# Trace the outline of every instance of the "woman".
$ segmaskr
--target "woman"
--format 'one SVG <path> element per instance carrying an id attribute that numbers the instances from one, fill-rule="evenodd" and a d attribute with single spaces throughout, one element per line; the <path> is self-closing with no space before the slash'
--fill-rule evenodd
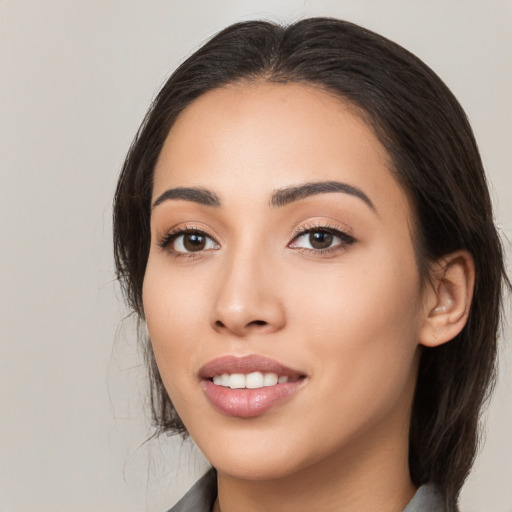
<path id="1" fill-rule="evenodd" d="M 303 20 L 284 28 L 268 22 L 244 22 L 224 29 L 178 68 L 157 96 L 128 154 L 117 188 L 114 211 L 116 269 L 131 307 L 147 325 L 150 343 L 148 349 L 153 417 L 158 431 L 191 435 L 214 469 L 172 510 L 256 511 L 320 510 L 457 511 L 457 497 L 475 456 L 479 412 L 493 378 L 504 269 L 502 254 L 478 149 L 462 108 L 440 79 L 414 55 L 382 37 L 348 22 L 320 18 Z"/>

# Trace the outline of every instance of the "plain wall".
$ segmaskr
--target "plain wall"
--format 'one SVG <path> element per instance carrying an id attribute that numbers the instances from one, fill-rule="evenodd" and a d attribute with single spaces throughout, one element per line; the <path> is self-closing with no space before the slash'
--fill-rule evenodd
<path id="1" fill-rule="evenodd" d="M 330 15 L 359 23 L 400 43 L 423 59 L 446 81 L 465 108 L 472 123 L 489 176 L 498 224 L 510 239 L 512 234 L 512 2 L 503 0 L 415 1 L 398 0 L 174 1 L 96 0 L 0 0 L 0 211 L 1 215 L 0 296 L 0 512 L 162 511 L 171 506 L 207 465 L 189 446 L 165 439 L 144 443 L 151 433 L 144 411 L 145 379 L 132 321 L 120 322 L 126 313 L 114 277 L 111 237 L 111 200 L 123 157 L 151 100 L 175 66 L 218 30 L 235 21 L 257 18 L 287 21 L 310 15 Z M 512 512 L 512 352 L 509 341 L 503 341 L 500 362 L 500 379 L 488 412 L 487 439 L 461 498 L 464 512 Z"/>

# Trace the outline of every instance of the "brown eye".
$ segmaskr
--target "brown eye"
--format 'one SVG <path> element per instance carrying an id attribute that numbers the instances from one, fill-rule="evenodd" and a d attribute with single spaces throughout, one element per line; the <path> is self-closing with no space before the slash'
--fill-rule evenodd
<path id="1" fill-rule="evenodd" d="M 333 236 L 331 233 L 323 231 L 314 231 L 309 233 L 309 242 L 312 248 L 317 249 L 325 249 L 329 248 L 332 244 L 333 240 Z"/>
<path id="2" fill-rule="evenodd" d="M 168 235 L 158 244 L 163 248 L 175 253 L 196 253 L 213 249 L 219 249 L 219 245 L 209 236 L 205 233 L 200 231 L 184 231 Z"/>
<path id="3" fill-rule="evenodd" d="M 347 246 L 355 242 L 354 237 L 340 230 L 331 228 L 318 228 L 305 230 L 296 237 L 288 247 L 295 249 L 302 249 L 310 251 L 317 251 L 321 253 L 330 249 L 342 248 L 343 246 Z"/>
<path id="4" fill-rule="evenodd" d="M 187 252 L 194 252 L 203 250 L 206 246 L 206 237 L 200 234 L 196 233 L 183 234 L 183 243 L 182 241 L 183 246 Z"/>

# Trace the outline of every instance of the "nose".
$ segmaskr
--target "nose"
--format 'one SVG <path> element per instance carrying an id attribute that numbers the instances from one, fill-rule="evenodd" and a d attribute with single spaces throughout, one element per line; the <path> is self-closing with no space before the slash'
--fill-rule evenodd
<path id="1" fill-rule="evenodd" d="M 239 337 L 248 336 L 252 334 L 268 334 L 276 332 L 283 328 L 286 322 L 284 303 L 280 291 L 278 276 L 275 267 L 261 255 L 253 253 L 244 255 L 240 254 L 226 260 L 224 268 L 219 273 L 217 280 L 218 285 L 211 316 L 211 325 L 215 331 Z"/>

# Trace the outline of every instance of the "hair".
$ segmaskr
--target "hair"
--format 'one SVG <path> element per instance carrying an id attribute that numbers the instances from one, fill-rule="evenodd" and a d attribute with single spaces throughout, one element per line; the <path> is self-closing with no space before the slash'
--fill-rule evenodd
<path id="1" fill-rule="evenodd" d="M 415 221 L 413 236 L 421 277 L 428 279 L 429 264 L 444 255 L 460 249 L 468 250 L 474 260 L 476 275 L 472 305 L 467 323 L 458 336 L 442 346 L 422 350 L 412 411 L 409 439 L 409 464 L 411 477 L 416 486 L 431 481 L 443 489 L 448 510 L 457 510 L 458 495 L 476 454 L 480 411 L 488 397 L 494 381 L 503 284 L 508 282 L 505 271 L 501 243 L 493 221 L 492 207 L 482 163 L 472 131 L 463 109 L 439 77 L 419 59 L 402 47 L 375 33 L 348 22 L 327 18 L 308 18 L 284 27 L 264 20 L 233 24 L 216 35 L 177 68 L 154 100 L 130 148 L 119 179 L 114 201 L 114 250 L 117 273 L 128 305 L 143 320 L 142 289 L 150 242 L 150 215 L 154 168 L 167 135 L 180 113 L 197 98 L 208 91 L 241 82 L 300 83 L 321 87 L 355 106 L 374 131 L 390 155 L 395 176 L 409 197 Z M 152 414 L 157 432 L 188 434 L 164 388 L 149 341 L 145 338 Z"/>

